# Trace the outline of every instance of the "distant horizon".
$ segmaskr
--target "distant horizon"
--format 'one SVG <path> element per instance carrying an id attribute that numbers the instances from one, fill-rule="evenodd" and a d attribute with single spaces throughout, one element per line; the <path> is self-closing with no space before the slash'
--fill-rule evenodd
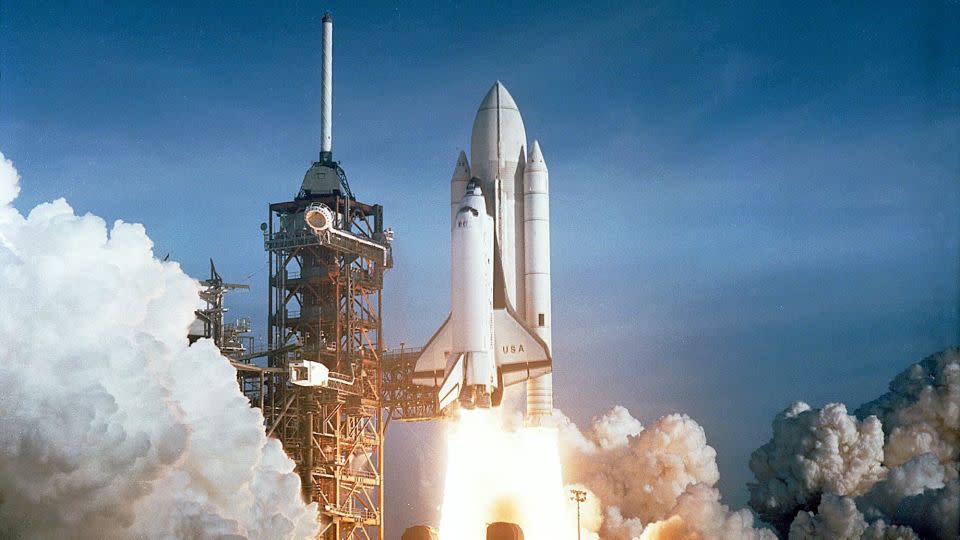
<path id="1" fill-rule="evenodd" d="M 449 312 L 449 181 L 460 150 L 468 152 L 475 110 L 492 82 L 501 79 L 518 103 L 529 141 L 539 139 L 551 175 L 555 405 L 582 427 L 618 404 L 648 426 L 666 413 L 685 413 L 702 425 L 718 456 L 722 502 L 736 508 L 746 507 L 749 454 L 770 438 L 772 418 L 795 401 L 845 403 L 850 411 L 884 393 L 891 378 L 912 363 L 960 342 L 960 65 L 960 4 L 947 1 L 914 6 L 809 6 L 635 4 L 594 6 L 564 2 L 547 11 L 502 4 L 494 11 L 474 6 L 291 4 L 282 10 L 261 6 L 151 6 L 82 2 L 54 9 L 5 2 L 0 9 L 0 149 L 23 175 L 18 210 L 63 196 L 78 212 L 144 224 L 159 259 L 168 253 L 194 278 L 206 279 L 211 256 L 224 279 L 252 286 L 228 296 L 229 317 L 250 316 L 256 336 L 266 334 L 266 255 L 259 227 L 273 202 L 292 200 L 319 150 L 320 19 L 329 8 L 334 18 L 333 156 L 343 165 L 358 200 L 384 205 L 386 225 L 395 230 L 395 268 L 388 272 L 384 292 L 384 339 L 388 349 L 423 346 Z M 387 436 L 387 522 L 392 531 L 436 520 L 441 471 L 430 466 L 444 454 L 439 425 L 392 425 Z"/>

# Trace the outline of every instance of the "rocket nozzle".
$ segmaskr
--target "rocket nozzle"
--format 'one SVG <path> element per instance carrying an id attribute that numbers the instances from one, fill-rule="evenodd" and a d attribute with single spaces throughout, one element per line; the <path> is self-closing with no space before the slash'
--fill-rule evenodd
<path id="1" fill-rule="evenodd" d="M 460 406 L 465 409 L 470 410 L 475 408 L 484 409 L 488 409 L 492 407 L 492 397 L 486 386 L 477 384 L 478 385 L 466 385 L 459 395 Z"/>

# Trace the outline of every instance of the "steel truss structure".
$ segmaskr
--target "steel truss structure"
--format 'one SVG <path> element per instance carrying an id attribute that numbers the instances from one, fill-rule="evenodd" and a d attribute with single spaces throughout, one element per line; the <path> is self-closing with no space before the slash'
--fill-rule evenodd
<path id="1" fill-rule="evenodd" d="M 224 304 L 224 296 L 231 291 L 241 289 L 249 289 L 248 285 L 225 282 L 217 270 L 211 257 L 210 262 L 210 278 L 199 283 L 204 287 L 199 293 L 200 299 L 207 305 L 203 308 L 195 311 L 196 319 L 202 323 L 202 332 L 187 336 L 191 343 L 201 338 L 208 338 L 212 340 L 224 355 L 234 360 L 238 359 L 253 347 L 253 337 L 249 335 L 250 329 L 250 320 L 246 318 L 241 318 L 232 323 L 225 322 L 224 315 L 228 311 Z"/>
<path id="2" fill-rule="evenodd" d="M 382 337 L 382 294 L 384 270 L 393 267 L 390 249 L 391 232 L 383 227 L 382 208 L 336 193 L 321 196 L 301 192 L 295 201 L 270 204 L 268 220 L 262 227 L 268 259 L 269 291 L 268 302 L 269 326 L 266 351 L 241 350 L 230 356 L 242 391 L 263 412 L 267 434 L 280 440 L 287 454 L 295 461 L 306 502 L 317 502 L 321 525 L 320 540 L 384 539 L 383 508 L 384 435 L 389 421 L 427 421 L 441 418 L 436 395 L 437 389 L 413 384 L 411 374 L 421 351 L 416 347 L 384 352 Z M 324 385 L 306 386 L 291 383 L 290 371 L 305 361 L 322 363 L 330 372 Z M 318 234 L 306 225 L 303 212 L 316 203 L 330 208 L 337 234 Z"/>
<path id="3" fill-rule="evenodd" d="M 412 377 L 416 362 L 423 348 L 401 348 L 401 349 L 385 352 L 382 361 L 382 402 L 388 422 L 392 420 L 407 422 L 436 420 L 443 417 L 437 396 L 438 388 L 414 384 Z"/>
<path id="4" fill-rule="evenodd" d="M 268 303 L 269 325 L 266 367 L 235 361 L 241 390 L 263 411 L 268 435 L 277 437 L 296 464 L 306 501 L 318 503 L 322 540 L 383 539 L 383 442 L 386 423 L 381 402 L 381 321 L 383 272 L 393 265 L 389 255 L 389 233 L 383 229 L 382 206 L 361 203 L 335 192 L 327 195 L 302 194 L 294 201 L 270 204 L 268 222 L 262 226 L 268 259 L 269 293 Z M 303 216 L 307 205 L 320 203 L 332 209 L 335 228 L 348 234 L 334 238 L 318 236 L 306 226 Z M 330 372 L 324 386 L 299 386 L 290 383 L 289 368 L 305 361 L 322 363 Z"/>

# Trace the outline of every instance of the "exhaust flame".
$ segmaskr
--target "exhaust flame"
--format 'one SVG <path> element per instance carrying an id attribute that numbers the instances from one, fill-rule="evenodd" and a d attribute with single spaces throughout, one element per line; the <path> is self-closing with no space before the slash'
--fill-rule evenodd
<path id="1" fill-rule="evenodd" d="M 557 430 L 552 428 L 524 428 L 517 431 L 507 431 L 497 410 L 479 409 L 462 413 L 448 435 L 448 460 L 440 525 L 440 540 L 483 540 L 488 522 L 506 521 L 519 524 L 527 540 L 571 540 L 576 537 L 576 516 L 570 513 L 562 480 Z"/>

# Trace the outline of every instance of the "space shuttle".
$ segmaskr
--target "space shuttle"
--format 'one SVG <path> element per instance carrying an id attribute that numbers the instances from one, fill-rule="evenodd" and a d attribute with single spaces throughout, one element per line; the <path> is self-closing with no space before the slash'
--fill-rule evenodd
<path id="1" fill-rule="evenodd" d="M 415 367 L 412 382 L 438 388 L 438 403 L 442 410 L 456 403 L 465 408 L 500 406 L 505 386 L 527 383 L 527 422 L 535 425 L 545 423 L 552 413 L 552 383 L 549 215 L 549 174 L 537 140 L 528 149 L 524 124 L 516 103 L 503 84 L 497 81 L 484 97 L 473 124 L 469 163 L 464 152 L 459 153 L 451 183 L 451 313 L 422 350 Z"/>

